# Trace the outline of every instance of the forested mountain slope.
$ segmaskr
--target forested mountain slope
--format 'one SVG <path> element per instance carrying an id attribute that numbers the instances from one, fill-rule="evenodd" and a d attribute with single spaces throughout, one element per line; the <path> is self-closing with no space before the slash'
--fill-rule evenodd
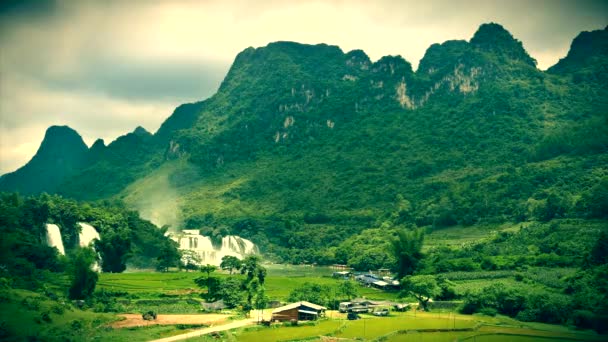
<path id="1" fill-rule="evenodd" d="M 365 228 L 382 224 L 432 226 L 528 220 L 548 220 L 559 217 L 606 217 L 608 198 L 608 148 L 607 29 L 579 34 L 566 57 L 546 72 L 537 69 L 522 44 L 499 24 L 483 24 L 470 40 L 449 41 L 429 47 L 416 72 L 401 56 L 386 56 L 373 63 L 360 49 L 345 53 L 335 46 L 276 42 L 265 47 L 244 49 L 237 57 L 217 93 L 205 101 L 179 106 L 154 135 L 139 129 L 106 146 L 100 141 L 89 149 L 85 163 L 63 177 L 61 187 L 44 184 L 32 189 L 10 180 L 27 175 L 20 171 L 2 177 L 2 188 L 29 192 L 50 191 L 81 199 L 119 197 L 158 222 L 190 227 L 226 228 L 265 244 L 304 248 L 316 245 L 299 245 L 298 234 L 318 232 L 334 244 Z"/>

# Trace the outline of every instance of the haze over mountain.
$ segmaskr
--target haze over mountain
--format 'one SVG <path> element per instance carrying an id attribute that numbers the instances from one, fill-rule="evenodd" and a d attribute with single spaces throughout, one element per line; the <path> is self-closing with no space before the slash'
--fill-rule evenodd
<path id="1" fill-rule="evenodd" d="M 470 41 L 454 40 L 430 46 L 415 73 L 410 63 L 399 56 L 386 56 L 373 63 L 363 50 L 345 52 L 336 46 L 277 42 L 258 48 L 248 48 L 239 53 L 216 94 L 204 101 L 179 106 L 154 135 L 140 128 L 106 145 L 99 140 L 87 151 L 75 131 L 50 129 L 37 155 L 24 167 L 0 178 L 0 189 L 33 193 L 46 191 L 86 200 L 120 197 L 158 224 L 171 224 L 175 227 L 230 226 L 233 231 L 262 244 L 268 243 L 285 246 L 293 244 L 282 232 L 293 232 L 293 223 L 307 226 L 306 235 L 317 230 L 336 230 L 336 242 L 362 228 L 386 223 L 442 226 L 531 219 L 558 215 L 603 216 L 602 187 L 606 185 L 608 157 L 607 29 L 581 33 L 574 41 L 567 56 L 546 72 L 536 69 L 535 62 L 516 39 L 498 23 L 482 24 Z"/>

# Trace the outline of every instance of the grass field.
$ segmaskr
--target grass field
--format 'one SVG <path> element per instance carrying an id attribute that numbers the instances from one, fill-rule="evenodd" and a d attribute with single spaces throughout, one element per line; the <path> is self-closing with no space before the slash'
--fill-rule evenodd
<path id="1" fill-rule="evenodd" d="M 439 229 L 429 232 L 425 236 L 425 242 L 423 250 L 437 246 L 459 246 L 463 244 L 474 242 L 494 235 L 499 232 L 504 231 L 512 232 L 520 230 L 522 223 L 506 223 L 499 225 L 486 225 L 462 226 L 453 226 Z M 530 222 L 525 223 L 529 224 Z"/>
<path id="2" fill-rule="evenodd" d="M 167 273 L 149 272 L 120 273 L 118 274 L 102 273 L 97 285 L 98 289 L 127 292 L 137 294 L 142 298 L 155 297 L 162 293 L 167 294 L 181 294 L 200 291 L 193 280 L 201 276 L 201 272 L 171 272 Z M 327 267 L 268 265 L 268 275 L 265 282 L 266 294 L 272 300 L 286 301 L 290 292 L 299 286 L 307 282 L 325 285 L 336 285 L 341 281 L 330 277 L 332 270 Z M 385 292 L 374 288 L 358 287 L 360 295 L 370 299 L 381 300 L 395 300 L 398 295 L 394 292 Z M 222 277 L 230 277 L 225 273 L 217 273 Z"/>
<path id="3" fill-rule="evenodd" d="M 461 315 L 452 313 L 439 313 L 410 312 L 406 313 L 394 313 L 389 317 L 381 318 L 363 314 L 363 319 L 355 321 L 349 321 L 342 319 L 328 319 L 298 326 L 292 326 L 280 325 L 268 327 L 255 327 L 226 332 L 222 336 L 222 340 L 235 341 L 320 341 L 322 336 L 332 337 L 346 341 L 353 340 L 396 341 L 435 341 L 439 342 L 466 341 L 511 341 L 520 342 L 565 340 L 574 341 L 603 341 L 602 337 L 594 334 L 572 330 L 566 327 L 544 324 L 540 326 L 531 325 L 501 316 L 494 317 Z M 204 336 L 187 340 L 190 341 L 212 341 L 214 337 Z"/>

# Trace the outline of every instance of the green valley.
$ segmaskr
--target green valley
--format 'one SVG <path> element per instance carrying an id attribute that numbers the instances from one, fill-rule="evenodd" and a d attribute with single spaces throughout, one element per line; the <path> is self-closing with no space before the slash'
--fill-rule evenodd
<path id="1" fill-rule="evenodd" d="M 342 51 L 339 47 L 325 44 L 311 45 L 282 41 L 255 48 L 249 47 L 238 54 L 216 93 L 205 100 L 178 106 L 154 134 L 140 127 L 106 145 L 102 139 L 87 147 L 78 133 L 67 126 L 50 126 L 36 155 L 25 166 L 0 178 L 0 339 L 9 341 L 148 340 L 176 335 L 216 324 L 209 322 L 157 325 L 166 315 L 221 315 L 221 322 L 246 321 L 250 312 L 271 311 L 282 303 L 309 301 L 327 308 L 327 316 L 311 323 L 288 322 L 231 329 L 191 340 L 278 341 L 357 339 L 381 341 L 516 340 L 526 341 L 563 340 L 599 341 L 606 338 L 608 322 L 608 28 L 578 34 L 566 56 L 545 72 L 539 69 L 520 41 L 498 23 L 482 24 L 469 40 L 452 40 L 429 46 L 416 71 L 402 56 L 385 56 L 374 62 L 362 50 Z M 187 240 L 192 250 L 204 237 L 214 249 L 239 237 L 241 251 L 252 242 L 259 252 L 236 261 L 213 255 L 214 261 L 236 265 L 218 267 L 184 249 Z M 340 303 L 357 298 L 378 302 L 391 310 L 388 318 L 365 313 L 359 321 L 337 312 Z M 100 236 L 88 247 L 81 245 L 82 223 L 91 224 Z M 141 326 L 122 326 L 128 314 L 143 317 Z M 50 225 L 55 225 L 62 248 L 50 246 Z M 400 303 L 408 308 L 404 313 L 395 310 Z M 339 269 L 352 273 L 335 276 Z M 189 229 L 188 238 L 177 236 Z M 91 271 L 98 264 L 102 272 Z"/>

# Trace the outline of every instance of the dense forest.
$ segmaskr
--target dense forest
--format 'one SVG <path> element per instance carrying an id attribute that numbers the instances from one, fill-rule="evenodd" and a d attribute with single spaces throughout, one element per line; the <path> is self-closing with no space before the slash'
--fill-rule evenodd
<path id="1" fill-rule="evenodd" d="M 85 222 L 94 226 L 100 234 L 100 240 L 93 245 L 99 254 L 96 258 L 101 261 L 102 270 L 108 272 L 123 272 L 127 266 L 155 268 L 162 259 L 158 257 L 168 250 L 177 255 L 177 247 L 174 242 L 164 236 L 167 227 L 160 229 L 148 221 L 141 219 L 138 213 L 126 208 L 118 202 L 105 201 L 97 203 L 83 203 L 53 195 L 46 194 L 24 197 L 14 193 L 3 193 L 0 197 L 0 232 L 2 236 L 0 249 L 2 264 L 1 278 L 10 279 L 15 287 L 35 289 L 41 286 L 52 277 L 52 273 L 64 272 L 69 262 L 79 250 L 78 237 L 81 227 L 76 223 Z M 47 234 L 46 223 L 54 223 L 58 225 L 66 251 L 66 256 L 60 255 L 57 249 L 47 245 Z"/>

